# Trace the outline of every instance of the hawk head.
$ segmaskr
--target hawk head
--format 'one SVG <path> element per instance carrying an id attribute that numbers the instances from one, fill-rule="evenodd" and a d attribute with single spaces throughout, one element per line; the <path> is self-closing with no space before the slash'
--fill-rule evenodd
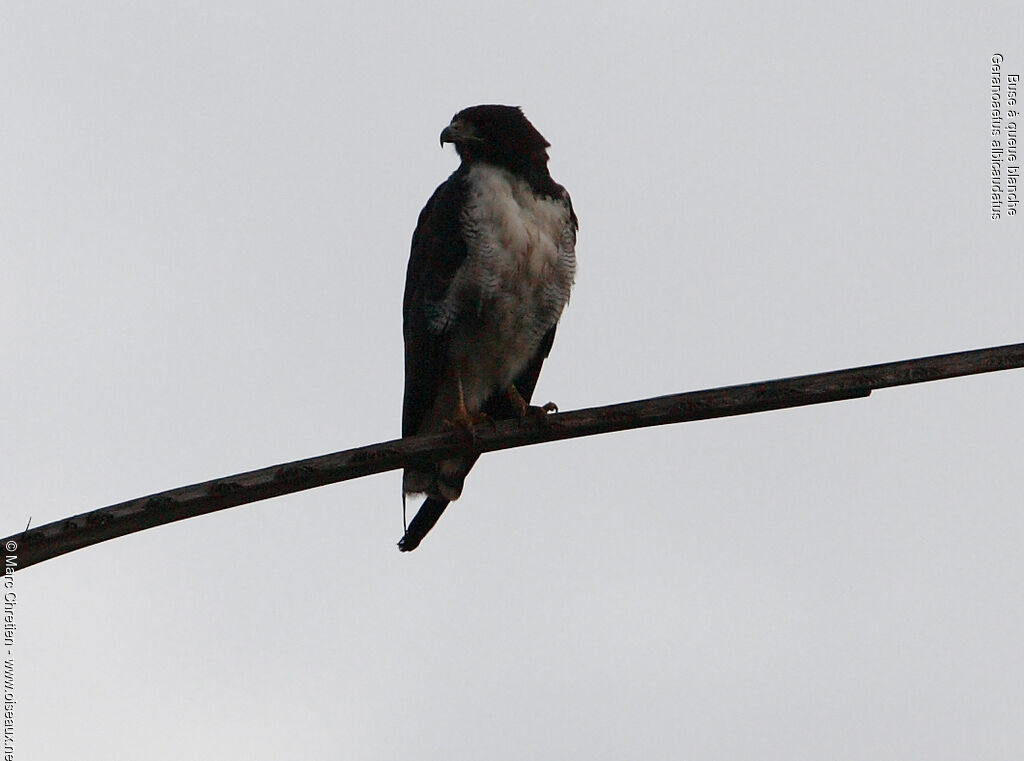
<path id="1" fill-rule="evenodd" d="M 463 163 L 468 164 L 478 160 L 504 167 L 514 172 L 526 174 L 540 170 L 545 172 L 548 159 L 546 148 L 550 145 L 527 119 L 519 107 L 499 105 L 481 105 L 463 109 L 453 117 L 451 123 L 441 132 L 440 141 L 442 146 L 447 142 L 453 143 Z"/>

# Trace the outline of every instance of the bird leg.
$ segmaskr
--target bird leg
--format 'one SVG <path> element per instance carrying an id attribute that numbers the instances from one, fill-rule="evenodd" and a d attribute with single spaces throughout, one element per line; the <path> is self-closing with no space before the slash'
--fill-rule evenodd
<path id="1" fill-rule="evenodd" d="M 525 417 L 529 409 L 529 405 L 520 393 L 515 385 L 511 384 L 507 390 L 507 397 L 512 406 L 517 416 L 521 419 Z"/>
<path id="2" fill-rule="evenodd" d="M 533 416 L 539 421 L 543 422 L 549 412 L 557 412 L 558 408 L 554 403 L 549 402 L 541 406 L 532 406 L 528 404 L 514 384 L 511 384 L 507 390 L 507 396 L 518 418 L 522 420 L 528 416 Z"/>
<path id="3" fill-rule="evenodd" d="M 481 411 L 474 415 L 469 412 L 465 402 L 464 391 L 460 373 L 456 368 L 454 375 L 456 383 L 457 399 L 456 408 L 452 417 L 443 421 L 444 425 L 450 429 L 459 429 L 467 433 L 471 439 L 475 439 L 474 425 L 490 421 L 490 417 Z"/>

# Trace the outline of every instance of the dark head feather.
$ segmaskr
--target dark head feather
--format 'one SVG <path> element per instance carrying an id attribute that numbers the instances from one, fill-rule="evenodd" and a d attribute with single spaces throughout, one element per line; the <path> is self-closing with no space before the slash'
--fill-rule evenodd
<path id="1" fill-rule="evenodd" d="M 441 143 L 452 142 L 464 164 L 480 161 L 491 163 L 532 179 L 546 176 L 548 156 L 546 149 L 550 145 L 525 116 L 520 107 L 499 105 L 480 105 L 464 109 L 456 114 L 449 125 L 441 133 Z"/>

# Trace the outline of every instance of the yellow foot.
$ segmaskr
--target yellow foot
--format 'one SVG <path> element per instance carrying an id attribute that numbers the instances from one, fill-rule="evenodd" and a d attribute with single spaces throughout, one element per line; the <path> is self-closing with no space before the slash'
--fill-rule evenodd
<path id="1" fill-rule="evenodd" d="M 459 372 L 455 371 L 455 379 L 457 391 L 457 404 L 452 418 L 443 420 L 444 427 L 450 430 L 460 429 L 466 433 L 471 440 L 476 440 L 474 429 L 475 425 L 486 422 L 492 422 L 488 415 L 481 411 L 471 414 L 466 407 L 462 380 Z"/>
<path id="2" fill-rule="evenodd" d="M 548 426 L 548 414 L 559 411 L 557 405 L 552 402 L 548 402 L 541 406 L 532 406 L 528 407 L 527 414 L 532 417 L 540 424 L 544 426 Z"/>
<path id="3" fill-rule="evenodd" d="M 481 411 L 472 416 L 465 407 L 458 408 L 452 418 L 443 420 L 444 427 L 449 430 L 460 430 L 464 432 L 471 438 L 475 438 L 475 434 L 474 427 L 479 424 L 486 423 L 493 423 L 490 417 Z"/>
<path id="4" fill-rule="evenodd" d="M 507 392 L 507 396 L 518 418 L 522 420 L 529 416 L 543 422 L 547 414 L 553 412 L 557 412 L 559 407 L 550 401 L 542 406 L 532 406 L 527 403 L 513 383 L 509 388 Z"/>

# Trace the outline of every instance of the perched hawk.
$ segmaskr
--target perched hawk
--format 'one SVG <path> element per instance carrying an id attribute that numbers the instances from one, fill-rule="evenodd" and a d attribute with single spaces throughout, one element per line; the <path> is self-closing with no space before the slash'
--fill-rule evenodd
<path id="1" fill-rule="evenodd" d="M 405 383 L 402 436 L 438 432 L 455 425 L 466 428 L 483 419 L 498 420 L 524 416 L 574 281 L 577 220 L 568 193 L 548 173 L 548 143 L 516 106 L 482 105 L 461 110 L 440 134 L 441 145 L 453 142 L 462 164 L 433 194 L 420 215 L 413 237 L 404 296 Z M 476 455 L 464 454 L 424 467 L 406 468 L 403 478 L 403 494 L 424 493 L 426 498 L 398 546 L 403 552 L 415 549 L 451 501 L 458 499 Z"/>

